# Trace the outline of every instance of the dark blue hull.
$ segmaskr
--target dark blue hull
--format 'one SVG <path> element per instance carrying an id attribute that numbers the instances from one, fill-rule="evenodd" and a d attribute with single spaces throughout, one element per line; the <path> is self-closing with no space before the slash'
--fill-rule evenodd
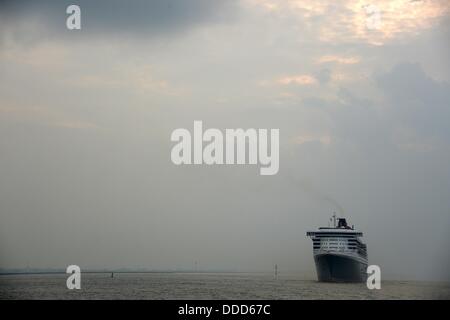
<path id="1" fill-rule="evenodd" d="M 367 278 L 367 263 L 363 263 L 351 257 L 332 254 L 320 254 L 314 256 L 318 280 L 322 282 L 365 282 Z"/>

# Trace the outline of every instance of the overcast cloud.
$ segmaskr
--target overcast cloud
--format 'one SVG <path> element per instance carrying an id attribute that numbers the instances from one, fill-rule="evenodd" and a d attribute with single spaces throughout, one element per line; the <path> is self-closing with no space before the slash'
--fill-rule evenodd
<path id="1" fill-rule="evenodd" d="M 376 1 L 382 13 L 382 28 L 368 31 L 364 6 L 370 2 L 284 1 L 258 0 L 220 1 L 193 0 L 189 1 L 40 1 L 2 1 L 0 12 L 0 267 L 60 267 L 78 263 L 82 268 L 107 268 L 192 269 L 196 260 L 200 269 L 221 270 L 271 271 L 276 262 L 281 272 L 297 272 L 314 279 L 313 247 L 304 232 L 326 224 L 334 210 L 344 216 L 365 234 L 371 264 L 379 264 L 386 278 L 449 280 L 450 257 L 446 249 L 450 243 L 450 127 L 449 4 L 445 1 Z M 170 160 L 170 132 L 182 127 L 192 130 L 193 120 L 202 120 L 206 128 L 280 128 L 280 172 L 274 176 L 260 176 L 257 166 L 174 166 Z M 83 30 L 73 32 L 65 29 L 65 7 L 73 2 L 81 5 Z"/>

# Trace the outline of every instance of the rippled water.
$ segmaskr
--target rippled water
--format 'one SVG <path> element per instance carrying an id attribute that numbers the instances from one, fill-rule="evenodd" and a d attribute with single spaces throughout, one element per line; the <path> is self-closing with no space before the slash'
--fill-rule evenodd
<path id="1" fill-rule="evenodd" d="M 66 285 L 67 274 L 39 275 L 0 275 L 0 299 L 450 299 L 450 283 L 395 281 L 383 281 L 381 290 L 368 290 L 365 284 L 346 284 L 320 283 L 316 281 L 304 280 L 294 275 L 290 276 L 286 275 L 274 279 L 272 275 L 264 274 L 240 274 L 172 273 L 158 273 L 126 274 L 114 274 L 114 279 L 108 274 L 82 274 L 81 290 L 67 290 Z"/>

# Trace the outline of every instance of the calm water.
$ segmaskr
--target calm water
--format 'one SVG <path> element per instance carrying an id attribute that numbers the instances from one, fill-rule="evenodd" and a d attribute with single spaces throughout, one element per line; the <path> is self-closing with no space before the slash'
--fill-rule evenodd
<path id="1" fill-rule="evenodd" d="M 0 276 L 0 299 L 450 299 L 450 283 L 386 281 L 382 282 L 382 290 L 368 290 L 364 284 L 334 284 L 303 280 L 299 277 L 284 275 L 275 280 L 272 275 L 260 274 L 197 274 L 175 273 L 152 273 L 148 274 L 115 274 L 113 279 L 109 274 L 82 274 L 81 290 L 67 290 L 66 285 L 67 275 L 28 275 Z"/>

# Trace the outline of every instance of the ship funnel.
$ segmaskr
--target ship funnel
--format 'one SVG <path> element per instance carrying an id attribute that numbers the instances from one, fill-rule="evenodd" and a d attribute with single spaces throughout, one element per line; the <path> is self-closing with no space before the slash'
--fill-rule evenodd
<path id="1" fill-rule="evenodd" d="M 338 226 L 336 227 L 341 228 L 348 228 L 348 226 L 345 218 L 338 218 Z"/>

